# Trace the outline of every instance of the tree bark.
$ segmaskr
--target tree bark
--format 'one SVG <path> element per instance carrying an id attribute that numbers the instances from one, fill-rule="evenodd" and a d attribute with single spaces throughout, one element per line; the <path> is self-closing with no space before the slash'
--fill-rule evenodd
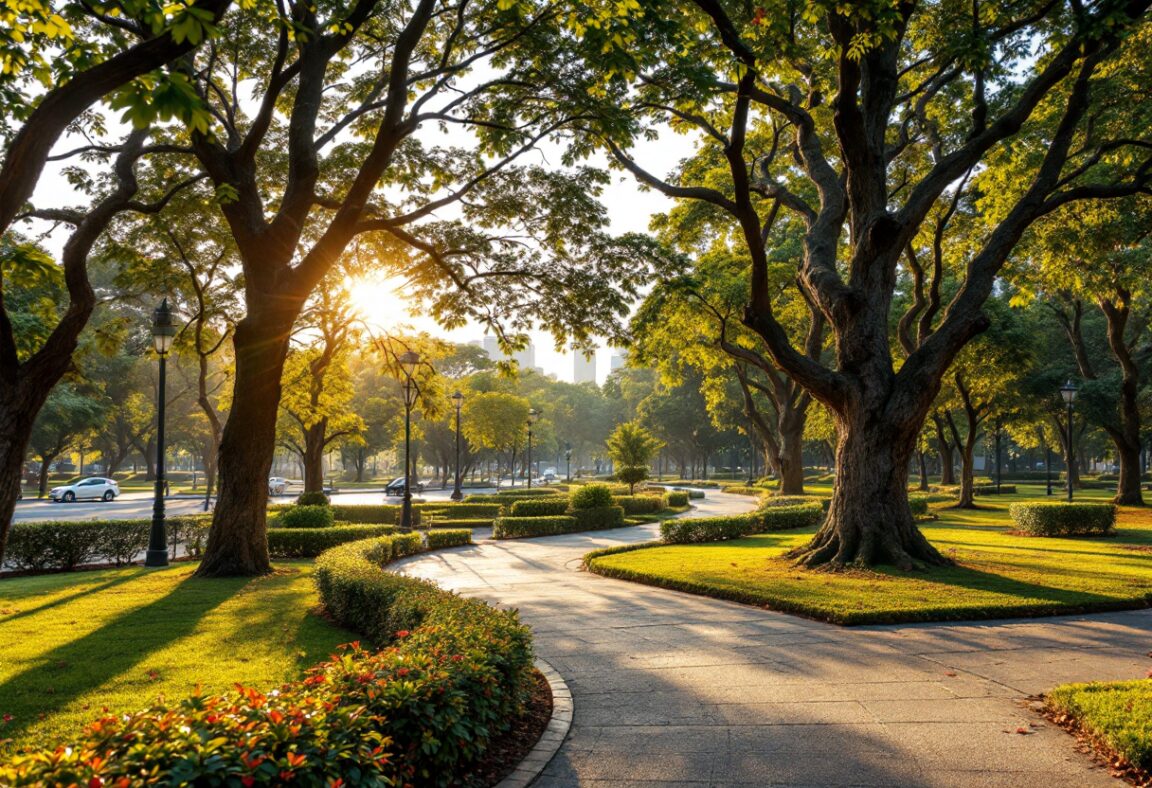
<path id="1" fill-rule="evenodd" d="M 918 489 L 925 492 L 929 490 L 929 484 L 926 455 L 926 452 L 922 450 L 917 450 L 917 456 L 920 480 Z"/>
<path id="2" fill-rule="evenodd" d="M 266 532 L 268 482 L 275 445 L 276 423 L 282 376 L 292 324 L 300 309 L 297 303 L 284 305 L 277 312 L 269 314 L 251 313 L 239 322 L 233 336 L 235 360 L 235 396 L 230 415 L 223 429 L 219 457 L 219 495 L 203 559 L 196 575 L 203 577 L 214 577 L 267 574 L 271 571 Z"/>
<path id="3" fill-rule="evenodd" d="M 940 464 L 940 485 L 955 485 L 954 457 L 954 447 L 948 440 L 946 432 L 944 419 L 938 414 L 933 414 L 932 418 L 936 435 L 935 441 Z"/>
<path id="4" fill-rule="evenodd" d="M 780 495 L 804 495 L 804 472 L 802 452 L 804 419 L 802 414 L 798 427 L 782 431 L 781 436 L 780 452 L 778 457 L 780 477 L 780 483 L 778 488 Z"/>
<path id="5" fill-rule="evenodd" d="M 951 562 L 941 555 L 920 532 L 909 508 L 907 490 L 910 457 L 914 450 L 919 423 L 876 422 L 867 409 L 857 404 L 839 418 L 849 423 L 838 425 L 836 460 L 838 475 L 827 519 L 809 544 L 792 552 L 790 556 L 803 566 L 827 566 L 832 569 L 888 563 L 907 570 L 933 565 L 947 565 Z"/>
<path id="6" fill-rule="evenodd" d="M 305 443 L 302 458 L 304 469 L 304 492 L 321 492 L 323 488 L 323 461 L 325 450 L 328 419 L 324 417 L 315 424 L 303 430 Z"/>
<path id="7" fill-rule="evenodd" d="M 1142 444 L 1139 405 L 1140 372 L 1125 334 L 1130 311 L 1130 293 L 1126 288 L 1118 287 L 1115 299 L 1103 298 L 1098 303 L 1107 320 L 1107 335 L 1109 346 L 1121 369 L 1122 374 L 1119 407 L 1119 424 L 1108 431 L 1115 444 L 1120 463 L 1119 478 L 1114 503 L 1126 505 L 1143 505 L 1140 459 Z"/>

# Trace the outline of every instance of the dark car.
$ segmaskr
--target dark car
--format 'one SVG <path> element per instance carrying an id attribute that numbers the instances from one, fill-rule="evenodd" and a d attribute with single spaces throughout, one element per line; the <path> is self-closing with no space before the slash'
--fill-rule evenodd
<path id="1" fill-rule="evenodd" d="M 395 497 L 400 497 L 404 495 L 406 481 L 404 477 L 400 477 L 395 479 L 386 486 L 385 491 L 386 496 Z M 413 492 L 420 495 L 424 490 L 424 483 L 418 482 L 414 485 Z"/>

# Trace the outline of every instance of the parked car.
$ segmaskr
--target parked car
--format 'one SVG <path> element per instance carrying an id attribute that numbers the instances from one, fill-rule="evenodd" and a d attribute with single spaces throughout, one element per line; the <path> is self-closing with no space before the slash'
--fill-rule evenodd
<path id="1" fill-rule="evenodd" d="M 50 490 L 49 497 L 54 502 L 71 502 L 83 499 L 103 500 L 109 502 L 114 500 L 121 492 L 115 480 L 102 477 L 92 477 L 83 479 L 73 484 L 57 487 Z"/>
<path id="2" fill-rule="evenodd" d="M 400 477 L 395 479 L 386 486 L 385 491 L 385 496 L 396 497 L 404 496 L 406 481 L 404 477 Z M 421 495 L 424 491 L 424 484 L 418 481 L 414 486 L 413 492 Z"/>
<path id="3" fill-rule="evenodd" d="M 283 495 L 286 491 L 288 483 L 286 479 L 281 477 L 270 477 L 268 481 L 268 495 Z"/>

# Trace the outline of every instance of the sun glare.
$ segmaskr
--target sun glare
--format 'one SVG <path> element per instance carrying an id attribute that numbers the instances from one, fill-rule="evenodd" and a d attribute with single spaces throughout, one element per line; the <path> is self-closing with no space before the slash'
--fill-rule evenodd
<path id="1" fill-rule="evenodd" d="M 344 287 L 359 318 L 370 327 L 382 331 L 393 331 L 402 325 L 411 322 L 410 304 L 403 295 L 403 280 L 399 277 L 370 276 L 360 277 L 344 277 Z"/>

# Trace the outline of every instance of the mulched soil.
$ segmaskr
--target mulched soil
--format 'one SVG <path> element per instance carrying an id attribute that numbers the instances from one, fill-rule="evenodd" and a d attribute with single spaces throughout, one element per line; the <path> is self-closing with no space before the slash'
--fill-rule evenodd
<path id="1" fill-rule="evenodd" d="M 468 787 L 494 786 L 512 771 L 534 747 L 550 721 L 553 706 L 551 690 L 545 677 L 538 671 L 533 671 L 534 680 L 524 714 L 513 723 L 509 731 L 492 741 L 484 758 L 471 773 L 458 779 L 454 784 Z"/>
<path id="2" fill-rule="evenodd" d="M 1090 755 L 1097 761 L 1108 768 L 1112 776 L 1140 788 L 1152 788 L 1152 774 L 1135 766 L 1109 746 L 1106 741 L 1086 730 L 1075 716 L 1057 712 L 1045 704 L 1042 696 L 1031 699 L 1042 715 L 1074 736 L 1078 743 L 1077 749 Z"/>

